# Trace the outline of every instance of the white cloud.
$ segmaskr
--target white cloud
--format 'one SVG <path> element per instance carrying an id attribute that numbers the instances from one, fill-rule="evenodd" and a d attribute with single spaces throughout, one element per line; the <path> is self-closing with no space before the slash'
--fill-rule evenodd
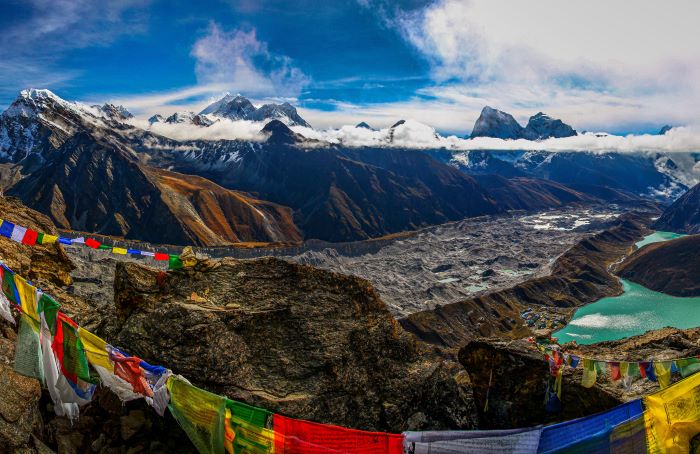
<path id="1" fill-rule="evenodd" d="M 611 152 L 635 153 L 680 152 L 697 152 L 700 148 L 700 129 L 692 127 L 675 127 L 664 135 L 651 135 L 647 134 L 619 136 L 602 133 L 587 133 L 565 138 L 555 138 L 538 141 L 521 140 L 507 140 L 484 137 L 465 139 L 453 135 L 447 136 L 441 135 L 428 125 L 413 119 L 409 119 L 394 128 L 387 127 L 374 130 L 347 125 L 339 128 L 317 129 L 295 126 L 290 129 L 309 139 L 352 147 L 392 147 L 424 149 L 474 150 L 570 151 Z M 208 127 L 201 127 L 196 125 L 156 123 L 150 126 L 150 131 L 178 140 L 204 139 L 208 140 L 235 139 L 258 141 L 265 139 L 258 134 L 266 122 L 234 121 L 222 119 Z M 142 120 L 131 120 L 130 124 L 149 130 L 148 122 Z"/>
<path id="2" fill-rule="evenodd" d="M 150 125 L 147 121 L 139 119 L 133 119 L 127 122 L 142 129 L 147 129 L 154 133 L 180 141 L 193 140 L 233 140 L 237 139 L 251 141 L 260 141 L 266 139 L 258 133 L 265 126 L 265 122 L 239 121 L 233 121 L 226 119 L 220 119 L 213 124 L 207 127 L 181 123 L 177 124 L 162 123 L 160 122 Z"/>
<path id="3" fill-rule="evenodd" d="M 224 31 L 216 24 L 212 23 L 206 35 L 196 41 L 191 52 L 196 60 L 195 70 L 200 84 L 225 84 L 237 91 L 252 96 L 280 96 L 297 95 L 303 87 L 309 82 L 309 78 L 298 68 L 294 66 L 292 61 L 289 57 L 275 54 L 269 51 L 266 43 L 257 39 L 255 28 L 248 31 L 239 29 L 229 32 Z"/>
<path id="4" fill-rule="evenodd" d="M 615 129 L 638 128 L 666 122 L 697 125 L 700 115 L 700 40 L 697 36 L 697 19 L 700 15 L 700 3 L 692 0 L 679 0 L 661 5 L 656 1 L 592 0 L 584 2 L 496 0 L 439 0 L 422 9 L 397 14 L 389 20 L 430 63 L 436 85 L 431 91 L 438 99 L 447 102 L 487 103 L 503 110 L 530 115 L 541 109 L 585 129 L 600 127 L 602 123 Z"/>

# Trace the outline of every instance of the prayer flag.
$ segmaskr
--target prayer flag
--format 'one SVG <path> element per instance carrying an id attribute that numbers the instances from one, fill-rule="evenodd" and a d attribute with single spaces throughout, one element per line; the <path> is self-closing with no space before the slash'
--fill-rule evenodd
<path id="1" fill-rule="evenodd" d="M 123 248 L 113 247 L 112 252 L 115 254 L 125 255 L 127 254 L 127 250 Z"/>
<path id="2" fill-rule="evenodd" d="M 609 362 L 608 365 L 610 373 L 611 378 L 613 381 L 617 381 L 621 378 L 620 367 L 620 363 L 618 362 Z"/>
<path id="3" fill-rule="evenodd" d="M 372 454 L 376 453 L 403 454 L 403 436 L 399 434 L 393 434 L 377 432 L 369 432 L 322 424 L 307 421 L 288 418 L 276 413 L 273 418 L 274 422 L 275 442 L 275 451 L 287 454 L 303 453 L 310 454 L 318 454 L 332 452 L 340 452 L 350 454 Z"/>
<path id="4" fill-rule="evenodd" d="M 22 277 L 16 275 L 15 278 L 16 289 L 19 296 L 21 309 L 24 314 L 38 322 L 39 320 L 37 300 L 37 289 L 31 285 Z"/>
<path id="5" fill-rule="evenodd" d="M 73 386 L 78 385 L 78 379 L 90 383 L 94 380 L 90 377 L 88 363 L 84 348 L 79 336 L 77 324 L 62 313 L 58 311 L 58 316 L 56 326 L 56 333 L 53 340 L 52 348 L 59 364 L 60 369 L 63 374 Z"/>
<path id="6" fill-rule="evenodd" d="M 680 359 L 676 361 L 677 364 L 680 371 L 681 376 L 685 378 L 699 371 L 700 371 L 700 361 L 696 358 L 687 358 L 685 359 Z"/>
<path id="7" fill-rule="evenodd" d="M 58 316 L 58 310 L 60 306 L 56 301 L 47 294 L 41 293 L 38 303 L 38 312 L 43 315 L 44 319 L 51 334 L 54 335 L 56 334 L 56 324 Z"/>
<path id="8" fill-rule="evenodd" d="M 169 408 L 173 416 L 187 434 L 194 445 L 202 453 L 224 453 L 224 446 L 225 432 L 224 428 L 225 420 L 226 399 L 193 386 L 186 380 L 179 376 L 171 376 L 166 385 L 170 396 Z"/>
<path id="9" fill-rule="evenodd" d="M 149 397 L 153 397 L 153 392 L 146 380 L 143 370 L 140 367 L 141 360 L 137 357 L 130 357 L 125 355 L 116 349 L 112 349 L 109 354 L 109 358 L 114 364 L 114 373 L 132 386 L 134 392 Z"/>
<path id="10" fill-rule="evenodd" d="M 659 383 L 661 389 L 667 388 L 670 384 L 671 376 L 671 365 L 672 361 L 658 361 L 654 363 L 653 367 L 654 369 L 654 373 Z"/>
<path id="11" fill-rule="evenodd" d="M 87 238 L 89 239 L 85 240 L 85 245 L 94 249 L 97 249 L 102 244 L 96 240 L 92 238 Z"/>
<path id="12" fill-rule="evenodd" d="M 85 352 L 88 362 L 94 366 L 98 366 L 103 368 L 112 373 L 114 373 L 114 365 L 110 360 L 106 342 L 97 336 L 81 327 L 79 331 L 80 338 L 83 344 Z"/>
<path id="13" fill-rule="evenodd" d="M 167 254 L 163 253 L 155 253 L 154 258 L 155 256 L 155 260 L 163 261 L 171 259 L 169 258 L 171 257 Z"/>
<path id="14" fill-rule="evenodd" d="M 586 388 L 590 388 L 596 383 L 597 373 L 595 365 L 595 361 L 587 358 L 583 358 L 583 365 L 582 386 Z"/>
<path id="15" fill-rule="evenodd" d="M 226 402 L 227 417 L 225 426 L 227 438 L 227 451 L 237 453 L 263 453 L 272 452 L 275 440 L 275 435 L 273 430 L 269 428 L 268 421 L 274 416 L 269 411 L 227 399 Z M 232 440 L 228 443 L 229 438 Z"/>
<path id="16" fill-rule="evenodd" d="M 7 299 L 19 307 L 21 304 L 20 296 L 19 296 L 14 278 L 14 273 L 10 269 L 3 265 L 0 268 L 0 272 L 2 280 L 2 290 Z"/>
<path id="17" fill-rule="evenodd" d="M 15 225 L 11 235 L 11 239 L 16 242 L 21 243 L 27 230 L 26 228 L 21 226 Z"/>
<path id="18" fill-rule="evenodd" d="M 27 229 L 22 239 L 22 243 L 28 245 L 32 246 L 36 244 L 38 236 L 38 232 L 35 231 L 31 229 Z"/>
<path id="19" fill-rule="evenodd" d="M 52 244 L 57 242 L 58 238 L 57 236 L 47 234 L 43 233 L 39 233 L 39 235 L 37 241 L 38 244 Z"/>
<path id="20" fill-rule="evenodd" d="M 11 238 L 15 225 L 12 223 L 8 221 L 4 220 L 0 225 L 0 235 L 5 236 L 3 237 Z"/>
<path id="21" fill-rule="evenodd" d="M 183 263 L 179 257 L 180 256 L 174 255 L 170 255 L 169 258 L 169 269 L 174 269 L 172 270 L 180 269 L 183 267 Z"/>
<path id="22" fill-rule="evenodd" d="M 690 452 L 690 440 L 700 432 L 700 381 L 700 374 L 696 374 L 656 393 L 643 398 L 645 410 L 644 414 L 647 436 L 648 452 L 681 453 Z M 670 373 L 670 365 L 664 365 L 664 369 Z"/>
<path id="23" fill-rule="evenodd" d="M 61 244 L 68 245 L 72 245 L 72 240 L 67 238 L 62 238 L 62 237 L 58 239 L 58 242 Z"/>

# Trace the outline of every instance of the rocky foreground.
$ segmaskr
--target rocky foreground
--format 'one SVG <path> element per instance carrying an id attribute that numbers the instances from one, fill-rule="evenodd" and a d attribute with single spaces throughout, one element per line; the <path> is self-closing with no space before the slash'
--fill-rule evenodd
<path id="1" fill-rule="evenodd" d="M 459 328 L 470 337 L 450 337 L 449 349 L 423 342 L 401 327 L 368 281 L 272 258 L 246 260 L 197 258 L 195 266 L 176 271 L 159 270 L 134 261 L 84 264 L 91 257 L 78 254 L 67 255 L 59 245 L 28 247 L 0 237 L 0 259 L 55 297 L 69 316 L 118 347 L 184 375 L 200 387 L 290 416 L 358 428 L 385 431 L 459 429 L 525 426 L 585 415 L 609 408 L 631 397 L 603 383 L 590 390 L 577 387 L 575 372 L 564 384 L 564 414 L 550 415 L 543 412 L 542 399 L 549 371 L 539 352 L 521 341 L 503 342 L 503 338 L 479 339 L 479 331 L 502 333 L 509 324 L 488 316 L 479 324 Z M 0 375 L 4 386 L 0 396 L 0 447 L 7 452 L 189 452 L 192 447 L 169 414 L 162 419 L 138 400 L 124 405 L 107 389 L 100 389 L 94 401 L 81 410 L 81 418 L 73 424 L 53 414 L 51 403 L 37 381 L 17 375 L 12 368 L 17 328 L 4 321 L 0 322 Z M 538 278 L 529 290 L 511 290 L 513 307 L 520 307 L 546 284 L 562 293 L 555 301 L 568 309 L 595 295 L 615 291 L 615 287 L 602 271 L 628 249 L 628 244 L 645 231 L 643 216 L 624 216 L 615 227 L 575 246 L 553 265 L 553 278 Z M 48 232 L 56 232 L 49 219 L 10 199 L 0 198 L 1 218 Z M 669 332 L 638 344 L 639 355 L 662 350 L 687 353 L 698 345 L 698 332 L 691 330 L 673 335 L 684 340 L 669 344 Z M 113 293 L 95 291 L 97 284 L 86 277 L 92 272 L 106 273 L 112 271 Z M 504 307 L 494 297 L 473 303 L 493 313 Z M 495 381 L 490 386 L 489 411 L 483 410 L 491 370 Z M 606 342 L 596 356 L 618 348 Z M 576 270 L 564 275 L 565 267 Z"/>

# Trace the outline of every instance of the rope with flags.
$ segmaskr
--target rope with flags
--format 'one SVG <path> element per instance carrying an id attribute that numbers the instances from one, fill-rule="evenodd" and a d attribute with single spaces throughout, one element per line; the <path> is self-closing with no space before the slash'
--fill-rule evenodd
<path id="1" fill-rule="evenodd" d="M 194 386 L 185 378 L 162 366 L 154 365 L 113 346 L 77 324 L 60 310 L 60 303 L 0 262 L 0 316 L 11 323 L 17 323 L 10 308 L 14 307 L 19 314 L 19 329 L 14 367 L 16 372 L 39 380 L 52 397 L 56 414 L 73 419 L 79 416 L 79 408 L 91 402 L 98 384 L 107 387 L 123 401 L 143 399 L 162 417 L 168 409 L 201 453 L 313 453 L 400 454 L 474 452 L 508 452 L 528 454 L 559 452 L 688 452 L 692 438 L 700 434 L 700 376 L 700 357 L 635 362 L 593 359 L 566 353 L 556 344 L 536 345 L 550 365 L 550 372 L 560 378 L 564 367 L 584 366 L 584 381 L 593 387 L 597 373 L 609 373 L 613 381 L 636 376 L 658 381 L 663 390 L 646 397 L 621 405 L 603 413 L 552 425 L 509 430 L 408 432 L 400 434 L 362 431 L 290 418 L 220 396 Z M 25 231 L 3 221 L 0 228 L 4 228 L 2 235 L 24 244 L 49 244 L 60 240 Z M 670 386 L 670 374 L 678 372 L 686 378 Z M 555 391 L 561 393 L 561 381 Z"/>
<path id="2" fill-rule="evenodd" d="M 144 250 L 105 245 L 93 238 L 86 238 L 82 237 L 74 238 L 67 238 L 36 231 L 32 229 L 18 225 L 6 220 L 0 219 L 0 235 L 22 244 L 30 246 L 54 244 L 56 243 L 68 246 L 79 245 L 88 247 L 95 250 L 102 250 L 111 251 L 113 254 L 150 257 L 157 261 L 167 261 L 169 269 L 179 269 L 183 267 L 182 261 L 178 255 L 159 252 L 144 251 Z"/>

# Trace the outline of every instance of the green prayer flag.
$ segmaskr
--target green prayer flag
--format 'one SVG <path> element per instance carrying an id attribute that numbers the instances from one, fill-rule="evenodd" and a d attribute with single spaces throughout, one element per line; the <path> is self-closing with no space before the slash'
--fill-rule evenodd
<path id="1" fill-rule="evenodd" d="M 58 311 L 60 305 L 48 295 L 42 293 L 39 300 L 38 305 L 38 311 L 40 314 L 43 312 L 45 320 L 52 335 L 56 335 L 56 323 Z"/>
<path id="2" fill-rule="evenodd" d="M 21 305 L 17 288 L 16 284 L 14 280 L 14 274 L 7 270 L 3 270 L 2 277 L 2 290 L 8 300 L 9 300 L 17 305 Z"/>
<path id="3" fill-rule="evenodd" d="M 68 323 L 61 321 L 63 333 L 63 351 L 62 362 L 64 369 L 71 372 L 78 378 L 89 383 L 97 384 L 97 381 L 90 374 L 87 357 L 84 347 L 78 333 L 77 329 L 72 326 Z"/>
<path id="4" fill-rule="evenodd" d="M 224 436 L 225 398 L 195 387 L 177 376 L 172 376 L 166 384 L 170 395 L 170 402 L 168 408 L 175 419 L 187 434 L 200 453 L 224 454 Z"/>
<path id="5" fill-rule="evenodd" d="M 681 376 L 685 378 L 686 377 L 700 371 L 700 360 L 696 358 L 687 358 L 685 359 L 680 359 L 676 361 L 676 363 L 680 371 Z"/>
<path id="6" fill-rule="evenodd" d="M 230 412 L 231 418 L 229 424 L 235 435 L 233 439 L 233 449 L 235 454 L 252 453 L 264 453 L 271 452 L 274 446 L 274 431 L 266 427 L 273 414 L 266 410 L 227 399 L 226 402 L 226 407 Z"/>
<path id="7" fill-rule="evenodd" d="M 169 269 L 174 269 L 172 270 L 180 269 L 183 267 L 183 263 L 179 256 L 170 254 L 172 255 L 169 255 Z"/>
<path id="8" fill-rule="evenodd" d="M 36 243 L 39 244 L 43 244 L 43 239 L 45 234 L 43 233 L 38 233 L 38 235 Z"/>

